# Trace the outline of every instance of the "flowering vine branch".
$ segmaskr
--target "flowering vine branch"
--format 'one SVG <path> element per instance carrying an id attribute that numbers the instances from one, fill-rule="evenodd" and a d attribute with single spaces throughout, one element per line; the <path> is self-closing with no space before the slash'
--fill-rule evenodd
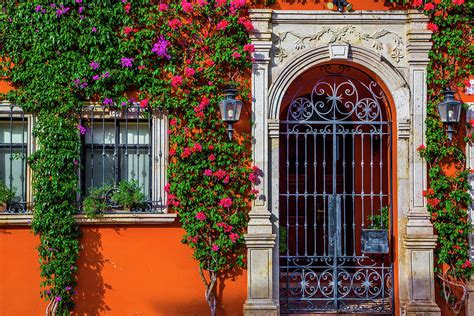
<path id="1" fill-rule="evenodd" d="M 171 182 L 164 187 L 168 194 L 168 206 L 176 211 L 186 232 L 182 240 L 194 250 L 194 258 L 200 262 L 200 274 L 206 287 L 205 297 L 213 315 L 217 309 L 216 284 L 218 277 L 233 273 L 245 265 L 243 233 L 246 227 L 249 202 L 257 192 L 252 190 L 252 183 L 258 183 L 261 171 L 251 165 L 249 135 L 242 133 L 232 143 L 227 140 L 225 127 L 220 119 L 218 105 L 223 91 L 231 78 L 248 75 L 253 47 L 249 42 L 248 32 L 252 29 L 245 0 L 203 0 L 162 3 L 158 1 L 141 2 L 124 0 L 107 2 L 74 0 L 57 3 L 12 1 L 2 5 L 0 55 L 2 59 L 3 75 L 16 88 L 4 97 L 39 117 L 34 131 L 39 147 L 29 161 L 33 170 L 35 199 L 33 229 L 40 237 L 39 251 L 45 298 L 50 301 L 48 312 L 63 314 L 73 309 L 74 289 L 76 285 L 76 264 L 79 253 L 79 230 L 74 221 L 77 205 L 76 200 L 78 161 L 80 151 L 79 134 L 84 132 L 84 127 L 78 124 L 82 103 L 89 101 L 99 102 L 118 111 L 137 103 L 144 109 L 163 108 L 169 112 L 169 135 L 170 139 L 168 177 Z M 235 82 L 245 100 L 249 92 L 245 81 Z"/>

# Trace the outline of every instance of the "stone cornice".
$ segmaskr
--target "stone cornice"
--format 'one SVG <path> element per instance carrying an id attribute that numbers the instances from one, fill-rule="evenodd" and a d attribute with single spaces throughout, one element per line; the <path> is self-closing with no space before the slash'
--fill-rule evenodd
<path id="1" fill-rule="evenodd" d="M 325 10 L 320 11 L 320 10 L 307 11 L 303 10 L 274 10 L 272 13 L 272 23 L 285 24 L 293 24 L 296 20 L 300 24 L 322 24 L 326 25 L 337 24 L 389 24 L 393 25 L 395 24 L 402 25 L 406 24 L 409 18 L 408 11 L 404 10 L 390 11 L 361 11 L 347 12 L 343 14 L 336 12 Z"/>

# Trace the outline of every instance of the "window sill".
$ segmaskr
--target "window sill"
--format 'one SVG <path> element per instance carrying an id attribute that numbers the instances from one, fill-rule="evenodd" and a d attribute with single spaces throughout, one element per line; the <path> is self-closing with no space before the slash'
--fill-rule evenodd
<path id="1" fill-rule="evenodd" d="M 177 215 L 173 213 L 165 214 L 151 214 L 143 213 L 139 214 L 133 213 L 128 214 L 105 214 L 97 218 L 89 218 L 84 215 L 75 215 L 76 222 L 81 225 L 115 225 L 138 224 L 167 224 L 175 222 Z M 15 225 L 24 225 L 31 226 L 32 214 L 0 214 L 0 226 Z"/>

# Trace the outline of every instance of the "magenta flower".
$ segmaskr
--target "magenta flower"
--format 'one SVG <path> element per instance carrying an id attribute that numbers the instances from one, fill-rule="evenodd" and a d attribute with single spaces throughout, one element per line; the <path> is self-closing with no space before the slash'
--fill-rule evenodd
<path id="1" fill-rule="evenodd" d="M 170 183 L 166 184 L 164 187 L 164 191 L 168 193 L 170 192 L 170 185 L 171 187 Z"/>
<path id="2" fill-rule="evenodd" d="M 108 72 L 106 72 L 102 74 L 102 78 L 106 78 L 110 77 L 110 73 Z"/>
<path id="3" fill-rule="evenodd" d="M 92 27 L 91 31 L 94 33 L 98 32 L 97 31 L 97 28 L 96 27 Z"/>
<path id="4" fill-rule="evenodd" d="M 233 52 L 232 55 L 233 58 L 237 58 L 236 59 L 241 57 L 241 54 L 237 52 Z"/>
<path id="5" fill-rule="evenodd" d="M 82 14 L 82 13 L 84 9 L 84 8 L 82 5 L 80 8 L 79 6 L 78 13 L 81 14 Z"/>
<path id="6" fill-rule="evenodd" d="M 95 75 L 91 78 L 96 81 L 99 80 L 100 80 L 101 77 L 99 75 Z"/>
<path id="7" fill-rule="evenodd" d="M 128 67 L 128 68 L 132 67 L 132 63 L 134 59 L 132 58 L 123 57 L 122 59 L 121 57 L 121 63 L 122 67 Z"/>
<path id="8" fill-rule="evenodd" d="M 59 17 L 62 15 L 67 13 L 70 9 L 69 7 L 64 7 L 62 4 L 59 9 L 56 10 L 56 14 L 58 18 Z"/>
<path id="9" fill-rule="evenodd" d="M 245 44 L 243 48 L 244 51 L 251 53 L 255 51 L 254 45 L 252 44 Z"/>
<path id="10" fill-rule="evenodd" d="M 111 105 L 113 104 L 113 100 L 110 98 L 106 98 L 103 100 L 103 104 L 106 105 Z"/>
<path id="11" fill-rule="evenodd" d="M 40 12 L 42 10 L 42 6 L 41 5 L 37 5 L 35 9 L 35 12 Z"/>
<path id="12" fill-rule="evenodd" d="M 207 176 L 212 176 L 213 174 L 213 173 L 211 169 L 207 169 L 204 171 L 204 175 Z"/>
<path id="13" fill-rule="evenodd" d="M 179 27 L 183 25 L 182 24 L 181 20 L 177 19 L 173 19 L 169 21 L 168 24 L 171 29 L 175 30 Z"/>
<path id="14" fill-rule="evenodd" d="M 208 158 L 210 162 L 211 161 L 214 161 L 215 159 L 215 155 L 214 154 L 210 154 Z"/>
<path id="15" fill-rule="evenodd" d="M 168 5 L 167 4 L 163 4 L 163 3 L 159 5 L 159 10 L 160 12 L 164 11 L 168 9 Z"/>
<path id="16" fill-rule="evenodd" d="M 193 8 L 192 4 L 184 0 L 183 0 L 181 4 L 184 12 L 188 13 L 192 13 L 193 12 Z"/>
<path id="17" fill-rule="evenodd" d="M 82 136 L 83 135 L 86 133 L 86 128 L 80 124 L 79 124 L 76 126 Z"/>
<path id="18" fill-rule="evenodd" d="M 213 250 L 211 251 L 218 251 L 219 250 L 219 246 L 215 244 L 213 244 L 211 249 Z"/>
<path id="19" fill-rule="evenodd" d="M 55 299 L 56 303 L 57 302 L 61 301 L 61 297 L 59 296 L 58 295 Z"/>
<path id="20" fill-rule="evenodd" d="M 230 208 L 232 205 L 232 199 L 230 198 L 224 198 L 220 200 L 219 205 L 220 206 L 226 208 Z"/>
<path id="21" fill-rule="evenodd" d="M 97 62 L 93 61 L 88 65 L 94 70 L 97 70 L 100 66 Z"/>
<path id="22" fill-rule="evenodd" d="M 231 233 L 229 236 L 229 237 L 234 244 L 239 237 L 239 235 L 235 233 Z"/>
<path id="23" fill-rule="evenodd" d="M 198 212 L 195 217 L 197 219 L 201 221 L 207 220 L 206 219 L 207 217 L 206 216 L 203 212 Z"/>
<path id="24" fill-rule="evenodd" d="M 68 286 L 64 289 L 67 291 L 69 291 L 73 288 L 69 286 Z M 76 1 L 77 1 L 78 0 L 76 0 Z"/>
<path id="25" fill-rule="evenodd" d="M 185 75 L 188 77 L 193 76 L 195 74 L 195 70 L 192 68 L 189 67 L 185 69 Z"/>
<path id="26" fill-rule="evenodd" d="M 162 35 L 158 40 L 153 46 L 152 51 L 154 53 L 158 56 L 163 58 L 170 59 L 171 57 L 168 53 L 167 49 L 170 44 L 170 42 L 166 40 Z"/>
<path id="27" fill-rule="evenodd" d="M 193 147 L 194 151 L 200 152 L 202 151 L 202 147 L 199 143 L 195 143 Z"/>
<path id="28" fill-rule="evenodd" d="M 216 29 L 219 30 L 224 30 L 229 24 L 230 23 L 226 20 L 222 20 L 216 25 Z"/>

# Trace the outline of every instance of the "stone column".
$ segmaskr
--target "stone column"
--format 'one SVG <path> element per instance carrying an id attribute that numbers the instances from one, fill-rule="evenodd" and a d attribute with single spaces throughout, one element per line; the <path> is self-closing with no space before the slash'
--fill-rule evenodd
<path id="1" fill-rule="evenodd" d="M 248 284 L 247 299 L 244 306 L 244 315 L 277 315 L 277 308 L 273 296 L 273 270 L 273 250 L 275 243 L 275 235 L 272 230 L 271 215 L 268 203 L 269 177 L 268 154 L 268 131 L 267 127 L 268 107 L 268 82 L 270 51 L 272 46 L 271 37 L 271 10 L 264 9 L 260 10 L 252 10 L 250 15 L 255 31 L 250 35 L 255 48 L 252 72 L 252 112 L 253 160 L 255 165 L 262 169 L 264 174 L 261 183 L 256 187 L 260 192 L 249 214 L 248 232 L 245 236 L 248 252 Z"/>
<path id="2" fill-rule="evenodd" d="M 433 228 L 422 192 L 427 188 L 427 169 L 426 162 L 418 156 L 417 148 L 424 143 L 425 135 L 425 124 L 427 100 L 426 69 L 429 60 L 428 53 L 431 47 L 431 33 L 426 29 L 427 17 L 413 10 L 409 15 L 409 19 L 407 27 L 407 42 L 409 77 L 411 89 L 411 99 L 412 133 L 410 151 L 410 208 L 406 216 L 407 220 L 406 229 L 403 242 L 406 267 L 399 273 L 405 273 L 408 281 L 408 297 L 404 307 L 406 315 L 441 315 L 440 310 L 435 301 L 434 283 L 435 279 L 434 270 L 434 256 L 433 251 L 436 245 L 437 236 L 433 234 Z"/>

